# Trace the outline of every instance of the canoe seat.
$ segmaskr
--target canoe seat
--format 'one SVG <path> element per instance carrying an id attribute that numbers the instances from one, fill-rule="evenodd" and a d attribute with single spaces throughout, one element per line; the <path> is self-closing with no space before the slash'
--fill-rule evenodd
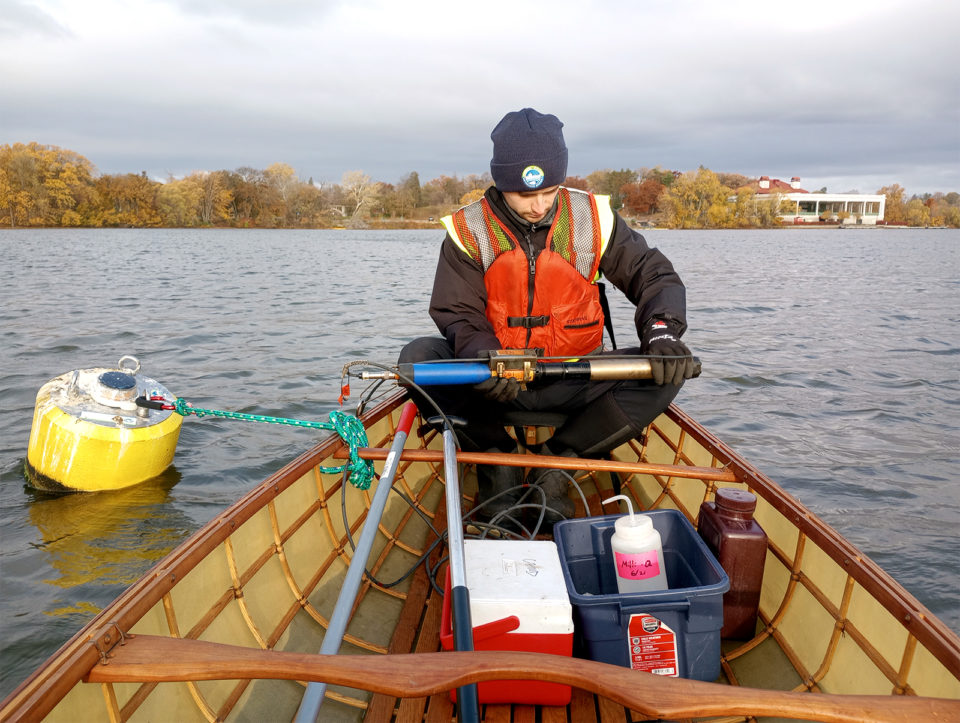
<path id="1" fill-rule="evenodd" d="M 540 438 L 543 429 L 549 428 L 554 429 L 561 426 L 566 422 L 568 415 L 561 412 L 514 410 L 510 410 L 504 416 L 504 421 L 507 426 L 513 427 L 518 441 L 525 446 L 529 446 L 545 439 Z"/>
<path id="2" fill-rule="evenodd" d="M 560 427 L 567 419 L 568 415 L 561 412 L 516 410 L 512 410 L 507 412 L 504 416 L 506 423 L 512 426 Z"/>
<path id="3" fill-rule="evenodd" d="M 562 412 L 511 410 L 504 415 L 505 424 L 514 428 L 516 438 L 521 445 L 528 448 L 549 438 L 549 434 L 541 437 L 544 429 L 555 429 L 562 426 L 566 422 L 568 415 Z M 622 483 L 620 476 L 615 472 L 609 472 L 614 494 L 620 494 Z M 608 454 L 603 458 L 609 458 Z"/>
<path id="4" fill-rule="evenodd" d="M 554 429 L 563 425 L 569 416 L 561 412 L 512 410 L 503 414 L 503 422 L 505 426 L 513 428 L 517 439 L 525 448 L 548 439 L 549 435 L 543 430 Z M 422 437 L 422 430 L 426 428 L 432 428 L 438 431 L 442 431 L 441 417 L 435 416 L 427 419 L 420 432 Z M 455 425 L 457 418 L 453 417 Z"/>

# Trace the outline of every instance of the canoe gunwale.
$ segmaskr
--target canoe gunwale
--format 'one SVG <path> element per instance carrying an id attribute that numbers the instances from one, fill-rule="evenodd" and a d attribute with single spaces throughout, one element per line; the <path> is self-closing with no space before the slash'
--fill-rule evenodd
<path id="1" fill-rule="evenodd" d="M 724 467 L 733 471 L 741 482 L 747 485 L 800 530 L 809 540 L 818 546 L 854 580 L 858 583 L 904 626 L 909 634 L 932 653 L 955 677 L 960 678 L 960 638 L 876 563 L 772 480 L 748 462 L 696 421 L 672 404 L 667 411 L 667 415 L 694 436 L 697 441 L 724 463 Z"/>

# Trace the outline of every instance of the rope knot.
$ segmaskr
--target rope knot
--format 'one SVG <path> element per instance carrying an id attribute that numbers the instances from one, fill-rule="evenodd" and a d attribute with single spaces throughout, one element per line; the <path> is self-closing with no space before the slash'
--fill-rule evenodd
<path id="1" fill-rule="evenodd" d="M 374 475 L 374 467 L 372 461 L 360 459 L 359 448 L 369 446 L 365 428 L 357 417 L 335 410 L 330 412 L 329 417 L 334 429 L 349 447 L 349 461 L 344 467 L 349 473 L 349 482 L 358 489 L 365 490 L 370 488 Z"/>

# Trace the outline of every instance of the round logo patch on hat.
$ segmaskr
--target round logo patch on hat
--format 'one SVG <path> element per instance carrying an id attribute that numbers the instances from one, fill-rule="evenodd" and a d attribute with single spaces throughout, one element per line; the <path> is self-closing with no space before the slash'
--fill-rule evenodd
<path id="1" fill-rule="evenodd" d="M 545 176 L 544 171 L 538 166 L 532 165 L 525 168 L 522 173 L 522 179 L 525 186 L 532 189 L 538 188 L 543 184 Z"/>

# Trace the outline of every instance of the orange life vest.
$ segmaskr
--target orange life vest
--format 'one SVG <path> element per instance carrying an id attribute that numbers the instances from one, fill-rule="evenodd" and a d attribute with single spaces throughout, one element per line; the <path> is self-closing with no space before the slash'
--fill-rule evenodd
<path id="1" fill-rule="evenodd" d="M 537 348 L 546 356 L 582 356 L 601 348 L 604 320 L 597 283 L 599 262 L 612 230 L 614 217 L 607 197 L 597 197 L 585 192 L 560 187 L 558 207 L 545 244 L 532 270 L 528 258 L 512 233 L 494 214 L 486 199 L 468 205 L 443 221 L 455 243 L 483 267 L 487 297 L 486 316 L 503 348 Z"/>

